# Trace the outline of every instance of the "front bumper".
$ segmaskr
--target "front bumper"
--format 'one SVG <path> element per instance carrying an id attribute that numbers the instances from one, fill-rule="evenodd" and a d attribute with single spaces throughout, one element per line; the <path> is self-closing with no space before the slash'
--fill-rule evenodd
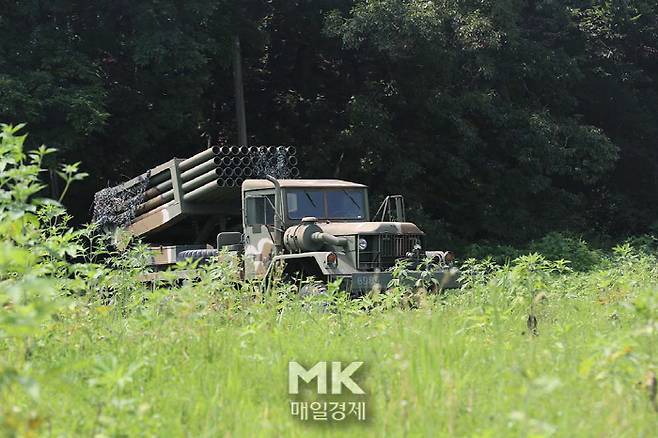
<path id="1" fill-rule="evenodd" d="M 438 290 L 445 289 L 452 289 L 460 287 L 459 280 L 459 270 L 455 268 L 446 268 L 434 271 L 428 277 L 426 272 L 418 271 L 407 271 L 400 278 L 402 285 L 411 287 L 415 287 L 418 281 L 422 279 L 425 287 Z M 375 288 L 382 290 L 387 289 L 393 278 L 392 272 L 359 272 L 345 276 L 336 276 L 336 279 L 342 279 L 342 287 L 350 291 L 354 295 L 360 295 L 369 292 Z"/>

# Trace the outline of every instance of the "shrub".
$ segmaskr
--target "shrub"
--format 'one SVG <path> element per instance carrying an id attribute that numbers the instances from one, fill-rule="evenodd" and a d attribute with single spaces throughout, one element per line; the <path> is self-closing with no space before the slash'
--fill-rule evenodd
<path id="1" fill-rule="evenodd" d="M 602 254 L 599 250 L 591 249 L 585 241 L 579 237 L 571 236 L 563 233 L 553 232 L 538 240 L 530 243 L 529 248 L 531 251 L 540 253 L 546 258 L 550 260 L 558 260 L 562 259 L 570 261 L 570 267 L 577 271 L 586 271 L 591 269 L 598 265 L 602 260 Z"/>
<path id="2" fill-rule="evenodd" d="M 43 325 L 58 308 L 61 291 L 65 290 L 71 266 L 65 258 L 78 256 L 81 251 L 80 234 L 66 226 L 69 219 L 59 202 L 39 198 L 38 194 L 44 188 L 39 179 L 43 157 L 55 150 L 43 147 L 25 154 L 23 147 L 26 136 L 18 134 L 24 125 L 12 126 L 2 124 L 0 134 L 0 345 L 4 348 L 9 339 L 15 347 L 24 350 L 23 361 L 10 363 L 4 359 L 5 355 L 0 355 L 0 431 L 9 434 L 31 434 L 40 422 L 37 413 L 24 411 L 13 404 L 13 399 L 17 391 L 23 391 L 30 399 L 37 399 L 39 393 L 37 384 L 30 376 L 29 352 L 32 347 L 33 339 L 42 329 Z M 85 177 L 77 171 L 78 164 L 63 166 L 60 174 L 68 187 L 71 182 Z"/>

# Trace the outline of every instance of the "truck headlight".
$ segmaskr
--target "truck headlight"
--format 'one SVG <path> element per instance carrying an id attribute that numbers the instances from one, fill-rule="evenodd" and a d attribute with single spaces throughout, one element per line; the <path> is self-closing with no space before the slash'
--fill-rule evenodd
<path id="1" fill-rule="evenodd" d="M 368 243 L 366 239 L 364 238 L 359 238 L 358 242 L 358 246 L 359 250 L 363 251 L 367 249 L 368 245 Z"/>

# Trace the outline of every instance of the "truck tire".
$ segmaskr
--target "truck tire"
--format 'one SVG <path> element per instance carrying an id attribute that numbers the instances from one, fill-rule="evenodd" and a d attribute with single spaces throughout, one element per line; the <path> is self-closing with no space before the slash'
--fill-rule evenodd
<path id="1" fill-rule="evenodd" d="M 307 283 L 300 286 L 299 293 L 300 297 L 315 295 L 325 295 L 327 292 L 327 287 L 325 283 L 318 281 Z"/>
<path id="2" fill-rule="evenodd" d="M 191 250 L 181 251 L 177 256 L 177 261 L 182 261 L 187 259 L 198 260 L 206 260 L 210 258 L 214 257 L 218 255 L 218 251 L 214 249 L 201 249 L 197 250 Z"/>
<path id="3" fill-rule="evenodd" d="M 308 309 L 318 311 L 324 313 L 330 311 L 330 303 L 327 296 L 327 285 L 321 281 L 315 281 L 301 285 L 299 289 L 299 295 L 300 299 L 310 298 L 311 299 L 310 303 L 303 304 L 303 307 Z"/>

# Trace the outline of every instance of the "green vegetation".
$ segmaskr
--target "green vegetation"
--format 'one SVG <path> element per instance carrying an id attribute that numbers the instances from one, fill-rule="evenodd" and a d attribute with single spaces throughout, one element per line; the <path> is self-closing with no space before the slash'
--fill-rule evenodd
<path id="1" fill-rule="evenodd" d="M 4 2 L 0 23 L 0 121 L 27 122 L 35 139 L 46 140 L 70 161 L 81 161 L 92 176 L 65 200 L 79 223 L 86 222 L 93 192 L 132 177 L 174 156 L 189 157 L 208 143 L 236 142 L 232 67 L 234 36 L 239 34 L 243 56 L 249 144 L 292 145 L 298 149 L 303 177 L 338 177 L 368 184 L 377 199 L 394 189 L 404 195 L 414 222 L 423 224 L 437 247 L 452 248 L 485 240 L 518 246 L 557 230 L 619 239 L 656 230 L 657 181 L 658 92 L 658 4 L 653 0 L 534 0 L 378 0 L 252 1 L 204 0 L 141 2 L 74 1 L 25 2 Z M 52 181 L 53 198 L 58 198 L 61 187 Z"/>
<path id="2" fill-rule="evenodd" d="M 70 229 L 65 211 L 54 201 L 38 200 L 40 163 L 48 148 L 25 156 L 18 128 L 3 126 L 0 155 L 0 432 L 4 435 L 191 436 L 269 436 L 347 433 L 354 436 L 411 435 L 542 436 L 651 436 L 658 426 L 656 391 L 658 324 L 658 261 L 654 255 L 625 244 L 608 253 L 590 251 L 581 241 L 552 236 L 537 244 L 549 253 L 552 247 L 565 248 L 580 256 L 582 272 L 573 272 L 567 260 L 551 260 L 533 252 L 500 266 L 489 259 L 464 261 L 464 290 L 437 295 L 399 287 L 351 301 L 332 284 L 326 295 L 300 299 L 293 285 L 277 284 L 264 293 L 257 284 L 240 282 L 235 264 L 230 259 L 203 267 L 198 279 L 181 282 L 172 277 L 148 286 L 140 282 L 145 251 L 139 245 L 116 255 L 91 228 Z M 365 361 L 360 381 L 367 393 L 368 421 L 329 426 L 292 418 L 287 391 L 287 364 L 291 359 L 307 364 L 322 360 Z M 82 178 L 75 166 L 65 166 L 60 174 L 68 182 Z"/>
<path id="3" fill-rule="evenodd" d="M 57 0 L 48 2 L 4 1 L 0 21 L 0 121 L 28 122 L 34 137 L 21 136 L 20 127 L 3 126 L 0 135 L 0 436 L 109 436 L 269 436 L 320 434 L 384 435 L 559 436 L 653 436 L 658 428 L 658 271 L 656 239 L 644 234 L 656 231 L 658 107 L 658 2 L 646 0 L 534 0 L 318 0 L 311 2 L 210 0 L 118 2 Z M 350 301 L 331 284 L 326 295 L 300 298 L 292 285 L 278 284 L 264 292 L 259 284 L 240 281 L 235 262 L 227 259 L 201 268 L 197 279 L 180 281 L 175 273 L 150 285 L 141 282 L 147 251 L 134 241 L 120 254 L 94 226 L 72 226 L 85 222 L 93 193 L 175 156 L 189 156 L 209 143 L 230 143 L 235 139 L 232 66 L 236 35 L 241 40 L 250 143 L 296 145 L 304 177 L 341 177 L 370 185 L 376 201 L 393 188 L 406 196 L 411 218 L 427 232 L 432 246 L 454 249 L 463 256 L 464 288 L 436 295 L 399 286 Z M 288 360 L 312 363 L 322 360 L 365 361 L 360 380 L 367 392 L 368 420 L 335 426 L 302 422 L 291 417 L 286 382 Z M 58 166 L 53 151 L 32 140 L 47 139 L 71 165 Z"/>

